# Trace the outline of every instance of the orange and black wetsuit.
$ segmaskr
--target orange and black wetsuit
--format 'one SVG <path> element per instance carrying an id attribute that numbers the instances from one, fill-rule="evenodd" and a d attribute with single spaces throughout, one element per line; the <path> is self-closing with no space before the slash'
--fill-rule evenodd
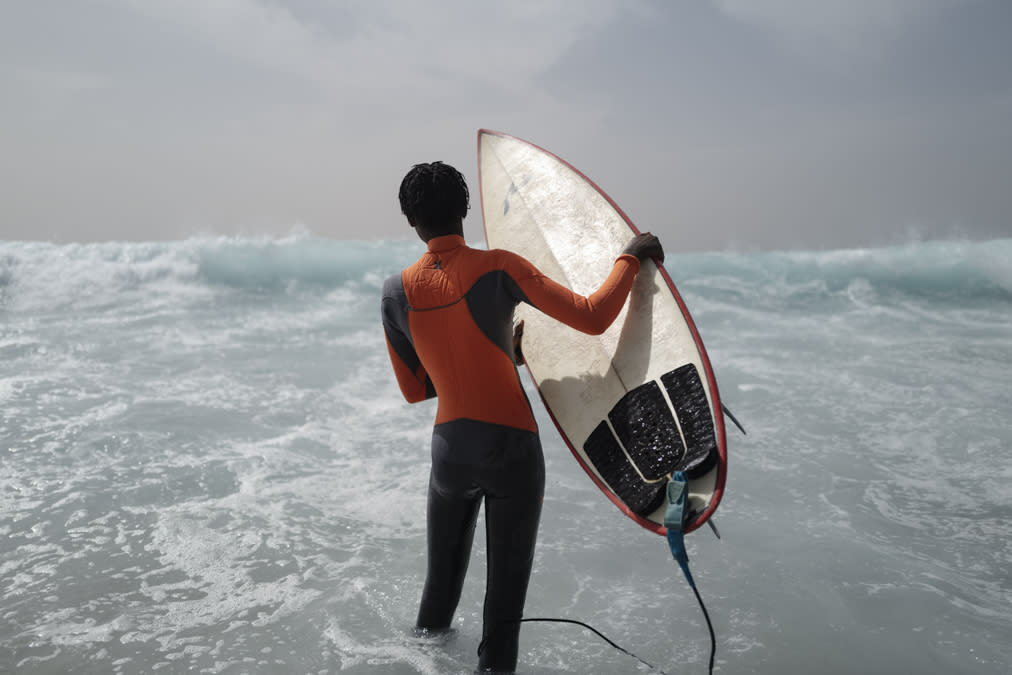
<path id="1" fill-rule="evenodd" d="M 515 306 L 522 301 L 582 332 L 600 334 L 612 323 L 623 306 L 640 265 L 637 257 L 621 254 L 601 287 L 588 297 L 580 296 L 544 276 L 524 258 L 504 250 L 483 251 L 467 247 L 462 236 L 448 235 L 428 240 L 428 251 L 415 264 L 385 281 L 381 311 L 391 360 L 402 393 L 410 403 L 439 395 L 434 431 L 427 516 L 428 540 L 428 568 L 417 625 L 427 629 L 448 629 L 460 597 L 480 503 L 485 500 L 488 564 L 480 668 L 511 672 L 516 665 L 519 627 L 533 559 L 544 486 L 544 462 L 536 423 L 514 362 L 512 319 Z"/>

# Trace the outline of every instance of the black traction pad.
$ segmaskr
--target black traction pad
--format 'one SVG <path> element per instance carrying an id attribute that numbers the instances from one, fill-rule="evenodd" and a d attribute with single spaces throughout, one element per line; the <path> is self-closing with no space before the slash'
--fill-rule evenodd
<path id="1" fill-rule="evenodd" d="M 675 408 L 682 431 L 680 435 L 672 412 L 657 382 L 652 380 L 629 391 L 615 404 L 608 416 L 611 427 L 603 419 L 584 443 L 584 451 L 599 473 L 619 498 L 637 515 L 647 516 L 659 507 L 665 499 L 666 477 L 676 471 L 683 471 L 689 479 L 703 475 L 714 466 L 718 458 L 713 420 L 702 383 L 694 364 L 687 364 L 664 374 L 659 378 Z"/>

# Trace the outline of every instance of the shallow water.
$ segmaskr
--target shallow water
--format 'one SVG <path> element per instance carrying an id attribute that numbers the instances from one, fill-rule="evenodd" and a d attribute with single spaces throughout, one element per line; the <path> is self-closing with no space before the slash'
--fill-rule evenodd
<path id="1" fill-rule="evenodd" d="M 94 244 L 0 243 L 0 673 L 465 673 L 475 665 L 484 578 L 484 544 L 479 534 L 453 635 L 419 638 L 411 630 L 424 572 L 424 515 L 428 439 L 435 403 L 405 405 L 392 377 L 378 320 L 378 295 L 383 278 L 420 254 L 418 242 L 334 242 L 303 235 L 280 239 L 196 239 L 172 243 Z M 1012 406 L 1012 241 L 923 243 L 884 249 L 798 253 L 669 255 L 668 266 L 706 342 L 724 400 L 750 433 L 744 438 L 729 426 L 730 466 L 726 495 L 716 518 L 723 540 L 702 529 L 688 538 L 693 570 L 717 631 L 717 673 L 1005 673 L 1012 660 L 1012 435 L 1006 417 Z M 578 467 L 530 391 L 542 426 L 548 473 L 546 502 L 526 614 L 583 620 L 667 673 L 705 673 L 710 646 L 701 614 L 661 538 L 637 527 L 600 494 Z M 521 636 L 521 673 L 636 673 L 650 670 L 576 625 L 527 624 Z"/>

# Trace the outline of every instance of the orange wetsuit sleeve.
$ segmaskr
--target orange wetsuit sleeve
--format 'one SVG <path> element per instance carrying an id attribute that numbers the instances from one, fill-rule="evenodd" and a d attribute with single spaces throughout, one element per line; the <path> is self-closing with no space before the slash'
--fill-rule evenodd
<path id="1" fill-rule="evenodd" d="M 409 403 L 419 402 L 436 395 L 424 367 L 419 363 L 414 373 L 397 352 L 388 336 L 386 340 L 388 351 L 398 384 L 403 395 Z"/>
<path id="2" fill-rule="evenodd" d="M 388 279 L 384 285 L 382 304 L 382 318 L 388 352 L 399 387 L 406 400 L 412 404 L 436 396 L 436 392 L 426 370 L 417 354 L 407 326 L 408 322 L 407 313 L 409 309 L 400 276 L 398 275 Z"/>
<path id="3" fill-rule="evenodd" d="M 579 295 L 544 275 L 528 261 L 518 256 L 515 260 L 516 269 L 510 270 L 510 276 L 514 279 L 527 302 L 539 310 L 579 331 L 594 335 L 602 334 L 615 319 L 621 310 L 631 289 L 636 274 L 641 264 L 635 256 L 623 253 L 616 261 L 610 273 L 600 287 L 587 297 Z"/>

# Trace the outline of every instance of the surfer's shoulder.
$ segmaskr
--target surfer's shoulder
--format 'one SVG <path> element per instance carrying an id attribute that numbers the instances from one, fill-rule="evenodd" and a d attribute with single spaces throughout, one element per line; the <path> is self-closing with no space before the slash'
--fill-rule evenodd
<path id="1" fill-rule="evenodd" d="M 532 267 L 531 263 L 524 257 L 512 251 L 504 249 L 490 249 L 484 252 L 492 260 L 494 260 L 499 267 L 506 270 L 520 268 L 527 269 Z"/>
<path id="2" fill-rule="evenodd" d="M 385 299 L 389 298 L 391 299 L 403 296 L 405 292 L 403 281 L 402 272 L 398 272 L 387 277 L 384 282 L 382 289 L 382 297 Z"/>

